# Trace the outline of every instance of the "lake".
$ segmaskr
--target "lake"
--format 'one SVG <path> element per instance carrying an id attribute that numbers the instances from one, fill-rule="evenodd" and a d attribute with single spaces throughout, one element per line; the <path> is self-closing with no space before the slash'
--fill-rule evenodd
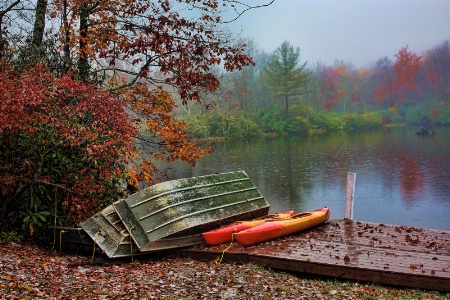
<path id="1" fill-rule="evenodd" d="M 415 135 L 416 130 L 407 127 L 368 132 L 345 132 L 319 136 L 260 138 L 219 142 L 213 144 L 214 152 L 199 160 L 195 168 L 183 162 L 172 163 L 168 180 L 231 171 L 244 170 L 249 176 L 269 203 L 271 213 L 293 209 L 298 212 L 316 209 L 325 206 L 330 207 L 331 219 L 341 219 L 344 215 L 347 173 L 351 172 L 356 173 L 356 183 L 353 218 L 362 221 L 446 230 L 450 230 L 450 128 L 439 128 L 435 134 L 430 136 Z"/>

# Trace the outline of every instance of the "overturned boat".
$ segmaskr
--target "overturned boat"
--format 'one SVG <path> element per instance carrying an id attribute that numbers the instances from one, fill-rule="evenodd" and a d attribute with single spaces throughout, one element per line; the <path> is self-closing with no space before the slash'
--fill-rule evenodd
<path id="1" fill-rule="evenodd" d="M 82 228 L 90 237 L 105 253 L 109 257 L 121 257 L 128 256 L 139 253 L 139 249 L 135 245 L 125 227 L 120 220 L 112 205 L 110 205 L 90 218 L 80 223 Z"/>
<path id="2" fill-rule="evenodd" d="M 81 227 L 100 248 L 110 257 L 119 257 L 189 246 L 204 243 L 201 233 L 238 220 L 257 218 L 268 214 L 269 205 L 244 171 L 238 171 L 169 181 L 153 185 L 136 193 L 125 199 L 114 203 L 81 223 Z"/>

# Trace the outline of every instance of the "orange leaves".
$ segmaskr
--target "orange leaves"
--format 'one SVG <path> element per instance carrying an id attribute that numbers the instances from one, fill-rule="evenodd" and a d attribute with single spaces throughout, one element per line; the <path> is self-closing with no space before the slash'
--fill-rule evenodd
<path id="1" fill-rule="evenodd" d="M 393 68 L 396 73 L 396 77 L 393 86 L 395 90 L 401 98 L 407 91 L 416 91 L 416 86 L 414 82 L 414 78 L 420 69 L 421 57 L 407 50 L 407 47 L 400 50 L 395 56 L 397 60 L 393 66 Z"/>
<path id="2" fill-rule="evenodd" d="M 373 71 L 367 68 L 364 67 L 357 70 L 357 77 L 359 80 L 363 80 L 367 78 L 372 75 Z"/>
<path id="3" fill-rule="evenodd" d="M 394 64 L 393 68 L 398 74 L 402 75 L 406 75 L 410 76 L 415 74 L 418 70 L 420 68 L 420 64 L 421 56 L 419 56 L 412 52 L 408 52 L 407 47 L 403 47 L 395 56 L 397 59 L 396 63 Z"/>
<path id="4" fill-rule="evenodd" d="M 173 115 L 173 111 L 175 103 L 170 93 L 160 88 L 156 88 L 150 89 L 147 84 L 139 83 L 127 89 L 125 93 L 125 98 L 136 115 L 140 117 L 137 120 L 136 127 L 140 128 L 140 139 L 142 139 L 142 146 L 145 150 L 141 154 L 145 159 L 140 161 L 135 158 L 135 166 L 129 169 L 128 178 L 128 183 L 136 186 L 140 180 L 148 184 L 152 184 L 165 173 L 160 173 L 155 163 L 155 161 L 163 159 L 167 161 L 183 160 L 192 164 L 211 149 L 200 147 L 187 137 L 186 124 L 177 120 Z"/>
<path id="5" fill-rule="evenodd" d="M 397 107 L 393 106 L 392 107 L 388 107 L 390 108 L 388 109 L 390 114 L 396 114 L 397 112 Z"/>
<path id="6" fill-rule="evenodd" d="M 336 66 L 335 67 L 335 72 L 336 72 L 338 76 L 345 77 L 349 77 L 350 75 L 349 71 L 346 65 L 344 64 L 340 64 Z"/>
<path id="7" fill-rule="evenodd" d="M 145 114 L 149 115 L 156 112 L 166 112 L 171 113 L 174 107 L 175 103 L 170 94 L 166 91 L 161 88 L 157 88 L 151 89 L 146 85 L 142 83 L 137 83 L 137 84 L 127 89 L 125 93 L 125 100 L 132 105 L 133 110 L 139 111 Z"/>

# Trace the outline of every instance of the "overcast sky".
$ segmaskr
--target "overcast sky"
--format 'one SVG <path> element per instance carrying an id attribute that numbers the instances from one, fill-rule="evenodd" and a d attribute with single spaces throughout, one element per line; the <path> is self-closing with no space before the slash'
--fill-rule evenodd
<path id="1" fill-rule="evenodd" d="M 244 29 L 243 36 L 251 36 L 257 48 L 272 53 L 285 40 L 289 41 L 293 46 L 300 48 L 300 62 L 308 61 L 309 66 L 317 62 L 321 62 L 327 65 L 333 65 L 336 59 L 352 64 L 356 67 L 369 66 L 380 58 L 387 56 L 394 60 L 393 56 L 403 47 L 408 46 L 409 50 L 421 56 L 425 50 L 433 48 L 446 40 L 450 40 L 450 0 L 276 0 L 273 4 L 267 7 L 251 10 L 245 13 L 228 27 L 234 31 Z M 245 3 L 267 3 L 271 0 L 252 0 Z"/>

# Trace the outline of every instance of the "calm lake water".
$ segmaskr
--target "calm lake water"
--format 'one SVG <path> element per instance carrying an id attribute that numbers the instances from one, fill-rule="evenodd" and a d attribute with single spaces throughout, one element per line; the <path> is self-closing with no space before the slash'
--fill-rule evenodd
<path id="1" fill-rule="evenodd" d="M 346 194 L 346 181 L 348 172 L 356 173 L 356 186 L 353 218 L 357 220 L 380 223 L 423 227 L 450 231 L 450 128 L 439 128 L 434 136 L 417 136 L 413 128 L 400 128 L 373 132 L 351 133 L 336 133 L 331 135 L 307 137 L 282 137 L 220 142 L 213 143 L 214 152 L 199 160 L 195 168 L 182 162 L 171 165 L 170 179 L 176 179 L 222 172 L 243 170 L 247 173 L 271 206 L 270 213 L 293 209 L 297 212 L 315 209 L 325 206 L 330 208 L 332 220 L 343 218 Z"/>

